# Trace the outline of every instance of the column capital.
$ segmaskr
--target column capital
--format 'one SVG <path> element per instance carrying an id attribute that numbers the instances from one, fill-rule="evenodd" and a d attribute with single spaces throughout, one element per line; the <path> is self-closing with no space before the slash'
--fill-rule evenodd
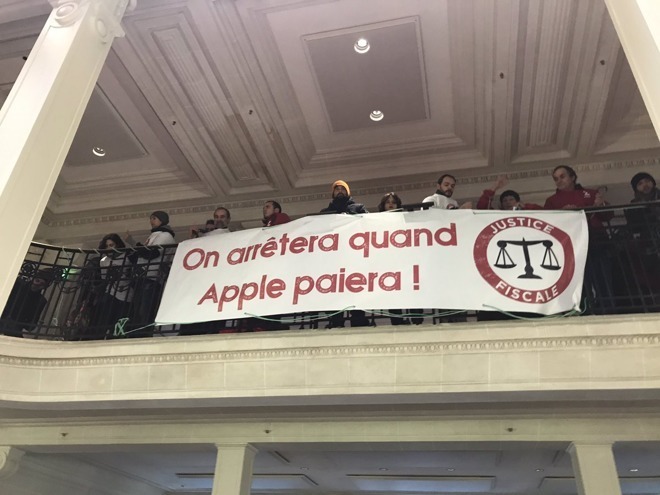
<path id="1" fill-rule="evenodd" d="M 258 453 L 258 449 L 251 444 L 247 443 L 216 443 L 215 445 L 218 451 L 224 450 L 228 450 L 241 449 L 246 450 L 246 451 L 256 455 Z"/>
<path id="2" fill-rule="evenodd" d="M 578 448 L 583 448 L 606 447 L 611 449 L 615 442 L 602 441 L 596 442 L 585 442 L 581 441 L 579 442 L 572 442 L 566 449 L 567 452 L 572 455 L 576 450 Z"/>
<path id="3" fill-rule="evenodd" d="M 103 43 L 111 42 L 113 38 L 125 36 L 120 24 L 125 13 L 136 8 L 137 0 L 48 0 L 53 8 L 53 14 L 51 18 L 51 25 L 58 27 L 66 27 L 75 25 L 84 15 L 87 10 L 91 10 L 95 31 Z"/>
<path id="4" fill-rule="evenodd" d="M 0 446 L 0 479 L 6 479 L 13 475 L 18 469 L 21 459 L 26 452 L 11 446 Z"/>

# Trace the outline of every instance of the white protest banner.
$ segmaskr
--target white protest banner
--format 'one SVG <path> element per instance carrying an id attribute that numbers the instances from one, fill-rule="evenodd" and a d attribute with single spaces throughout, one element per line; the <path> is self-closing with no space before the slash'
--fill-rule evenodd
<path id="1" fill-rule="evenodd" d="M 351 309 L 423 308 L 522 311 L 550 314 L 573 309 L 579 305 L 588 241 L 587 224 L 583 212 L 511 212 L 432 209 L 418 212 L 391 212 L 362 215 L 330 215 L 306 217 L 284 225 L 206 237 L 182 242 L 178 247 L 157 316 L 157 324 L 188 323 L 298 312 Z"/>

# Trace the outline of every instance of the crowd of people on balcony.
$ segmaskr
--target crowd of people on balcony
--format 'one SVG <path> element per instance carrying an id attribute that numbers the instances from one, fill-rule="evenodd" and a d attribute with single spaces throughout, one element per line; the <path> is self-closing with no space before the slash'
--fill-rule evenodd
<path id="1" fill-rule="evenodd" d="M 82 328 L 86 326 L 102 329 L 106 337 L 116 334 L 118 322 L 124 322 L 120 333 L 135 337 L 153 336 L 153 324 L 174 250 L 167 251 L 161 246 L 176 245 L 175 233 L 169 224 L 169 214 L 159 210 L 149 216 L 151 231 L 143 243 L 136 242 L 128 232 L 124 239 L 116 233 L 105 234 L 98 246 L 99 256 L 88 260 L 77 282 L 78 302 L 67 319 L 67 325 Z M 552 210 L 565 209 L 578 210 L 593 207 L 603 207 L 608 205 L 601 191 L 584 187 L 578 182 L 575 170 L 562 164 L 551 172 L 557 190 L 541 205 L 524 202 L 516 191 L 508 189 L 496 196 L 508 183 L 503 175 L 477 199 L 475 208 L 481 210 Z M 40 268 L 35 274 L 18 278 L 12 290 L 0 320 L 0 333 L 19 337 L 36 326 L 47 303 L 44 292 L 52 284 L 54 277 L 52 270 Z M 653 243 L 654 249 L 647 241 L 645 249 L 650 249 L 647 262 L 653 267 L 642 266 L 641 270 L 650 270 L 660 287 L 657 246 L 659 240 L 660 206 L 627 209 L 625 213 L 630 230 L 637 237 Z M 456 185 L 456 178 L 448 173 L 439 178 L 436 191 L 415 206 L 445 209 L 473 209 L 471 201 L 460 204 L 453 198 Z M 365 206 L 353 199 L 348 183 L 338 179 L 331 186 L 331 201 L 321 214 L 369 214 Z M 660 192 L 652 175 L 641 171 L 630 180 L 634 195 L 631 204 L 636 205 L 660 201 Z M 203 227 L 190 227 L 190 237 L 195 238 L 230 233 L 231 212 L 221 205 Z M 605 210 L 587 212 L 591 243 L 600 241 L 607 236 L 606 227 L 614 212 Z M 291 220 L 276 200 L 268 200 L 263 205 L 263 226 L 268 227 L 285 224 Z M 402 211 L 406 205 L 397 193 L 392 192 L 383 196 L 377 208 L 378 212 Z M 348 320 L 352 326 L 365 326 L 373 323 L 364 312 L 353 310 Z M 402 310 L 391 310 L 391 324 L 421 323 L 421 317 L 404 318 L 397 316 Z M 182 328 L 182 334 L 218 332 L 218 325 L 201 325 L 196 328 Z M 329 317 L 329 327 L 343 327 L 345 322 L 343 313 L 339 312 Z M 611 276 L 604 274 L 603 280 L 592 282 L 594 292 L 612 285 Z M 601 250 L 594 250 L 587 262 L 597 262 L 606 255 Z M 261 328 L 257 321 L 250 320 L 247 328 Z M 261 325 L 267 329 L 284 328 L 276 325 Z M 414 315 L 422 310 L 409 310 Z"/>

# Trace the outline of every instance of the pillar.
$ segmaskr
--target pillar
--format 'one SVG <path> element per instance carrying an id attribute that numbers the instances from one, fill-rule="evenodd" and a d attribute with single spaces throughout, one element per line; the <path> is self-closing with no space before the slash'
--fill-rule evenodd
<path id="1" fill-rule="evenodd" d="M 218 450 L 212 491 L 212 495 L 250 495 L 254 458 L 258 450 L 249 444 L 216 444 Z"/>
<path id="2" fill-rule="evenodd" d="M 25 452 L 10 446 L 0 446 L 0 479 L 6 479 L 13 475 L 18 469 L 20 461 Z"/>
<path id="3" fill-rule="evenodd" d="M 75 134 L 90 96 L 114 38 L 123 34 L 119 23 L 128 7 L 133 8 L 136 0 L 49 0 L 53 9 L 5 103 L 0 111 L 0 233 L 0 308 L 4 307 L 28 247 L 33 237 Z"/>
<path id="4" fill-rule="evenodd" d="M 660 73 L 660 2 L 656 0 L 605 0 L 606 5 L 641 93 L 657 134 L 660 139 Z"/>
<path id="5" fill-rule="evenodd" d="M 611 443 L 597 444 L 574 443 L 569 446 L 568 451 L 571 455 L 572 463 L 577 485 L 577 495 L 622 495 Z"/>

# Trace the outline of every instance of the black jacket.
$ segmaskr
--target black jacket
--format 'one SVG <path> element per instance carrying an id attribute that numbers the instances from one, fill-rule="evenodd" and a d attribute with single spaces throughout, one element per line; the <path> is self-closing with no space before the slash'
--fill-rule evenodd
<path id="1" fill-rule="evenodd" d="M 369 213 L 366 209 L 363 204 L 355 203 L 352 197 L 338 196 L 329 203 L 328 207 L 321 210 L 321 213 L 343 213 L 352 214 Z"/>

